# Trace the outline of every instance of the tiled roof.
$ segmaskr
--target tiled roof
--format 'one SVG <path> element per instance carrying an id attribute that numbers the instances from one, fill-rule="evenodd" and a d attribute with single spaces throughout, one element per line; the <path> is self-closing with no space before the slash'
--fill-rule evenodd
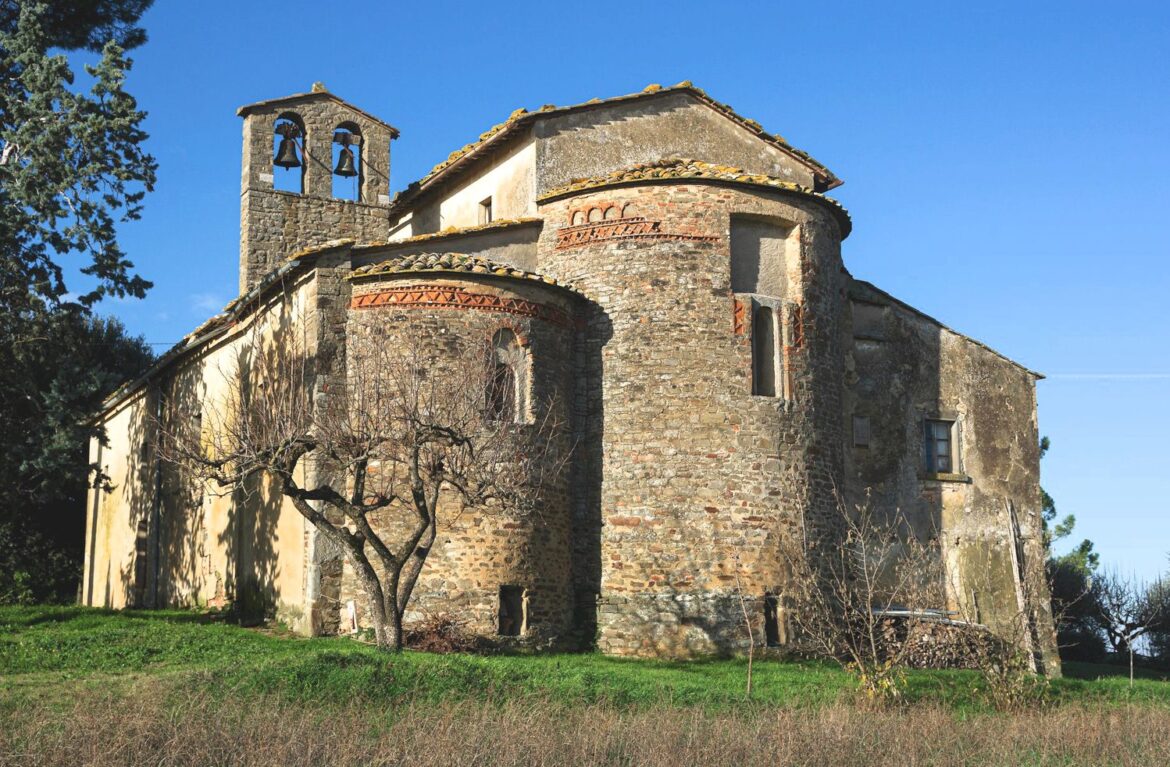
<path id="1" fill-rule="evenodd" d="M 498 219 L 489 223 L 463 227 L 448 227 L 440 231 L 421 234 L 398 240 L 363 243 L 355 248 L 359 251 L 390 246 L 423 242 L 447 237 L 496 231 L 532 224 L 542 223 L 543 219 L 536 217 L 523 217 L 514 219 Z"/>
<path id="2" fill-rule="evenodd" d="M 567 184 L 549 191 L 539 198 L 539 202 L 546 202 L 569 194 L 603 187 L 660 180 L 665 181 L 699 179 L 766 187 L 811 196 L 828 204 L 835 210 L 842 227 L 842 237 L 847 236 L 852 228 L 847 210 L 835 200 L 796 183 L 768 175 L 748 173 L 739 168 L 709 163 L 688 158 L 671 158 L 652 163 L 639 164 L 599 176 L 573 180 Z"/>
<path id="3" fill-rule="evenodd" d="M 522 108 L 513 111 L 506 120 L 481 134 L 477 140 L 451 153 L 447 159 L 437 165 L 425 176 L 397 194 L 391 207 L 400 206 L 421 192 L 423 188 L 450 169 L 460 164 L 484 146 L 513 133 L 544 116 L 594 108 L 600 105 L 606 105 L 650 97 L 661 94 L 681 92 L 689 93 L 767 142 L 798 158 L 812 168 L 821 188 L 830 189 L 842 183 L 830 170 L 807 153 L 792 146 L 780 135 L 767 133 L 758 122 L 742 117 L 728 105 L 714 100 L 703 90 L 694 86 L 690 81 L 684 81 L 666 88 L 656 84 L 649 85 L 642 92 L 605 99 L 596 99 L 568 106 L 545 105 L 532 112 Z"/>
<path id="4" fill-rule="evenodd" d="M 424 273 L 465 273 L 528 280 L 577 292 L 573 286 L 559 282 L 554 278 L 523 270 L 478 256 L 460 253 L 422 253 L 395 257 L 379 263 L 361 266 L 352 271 L 350 279 L 381 275 L 394 275 Z"/>

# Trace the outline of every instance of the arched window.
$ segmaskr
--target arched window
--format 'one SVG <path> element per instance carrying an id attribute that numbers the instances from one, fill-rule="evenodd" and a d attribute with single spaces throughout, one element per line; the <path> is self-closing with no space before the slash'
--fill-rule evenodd
<path id="1" fill-rule="evenodd" d="M 302 119 L 294 113 L 288 112 L 282 114 L 274 121 L 273 146 L 273 189 L 300 194 L 304 194 L 304 186 L 306 133 Z"/>
<path id="2" fill-rule="evenodd" d="M 351 122 L 343 122 L 336 127 L 333 134 L 332 157 L 333 167 L 332 192 L 333 198 L 361 201 L 362 177 L 362 138 L 360 130 L 357 125 Z"/>
<path id="3" fill-rule="evenodd" d="M 487 415 L 492 420 L 501 421 L 526 422 L 528 417 L 528 358 L 526 350 L 521 346 L 515 333 L 508 329 L 502 329 L 493 334 L 489 374 L 486 396 Z"/>
<path id="4" fill-rule="evenodd" d="M 775 314 L 770 307 L 760 306 L 755 309 L 752 326 L 752 393 L 756 395 L 775 397 L 776 393 L 777 369 L 777 351 L 775 325 Z"/>

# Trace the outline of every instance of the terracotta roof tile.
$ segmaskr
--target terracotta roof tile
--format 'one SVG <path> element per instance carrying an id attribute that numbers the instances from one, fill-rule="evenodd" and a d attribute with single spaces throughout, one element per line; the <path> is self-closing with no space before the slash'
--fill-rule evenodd
<path id="1" fill-rule="evenodd" d="M 836 200 L 793 182 L 767 175 L 748 173 L 737 167 L 713 164 L 688 158 L 671 158 L 652 163 L 639 164 L 599 176 L 573 180 L 567 184 L 548 191 L 537 201 L 546 202 L 570 194 L 598 188 L 631 183 L 695 179 L 706 180 L 766 187 L 810 196 L 827 203 L 835 210 L 842 225 L 842 236 L 847 236 L 852 228 L 847 210 Z"/>
<path id="2" fill-rule="evenodd" d="M 371 276 L 388 275 L 444 273 L 461 274 L 475 274 L 493 277 L 502 277 L 534 281 L 574 292 L 579 292 L 571 285 L 560 282 L 553 278 L 500 263 L 478 256 L 461 253 L 422 253 L 395 257 L 379 263 L 361 266 L 353 270 L 349 279 L 356 279 Z"/>
<path id="3" fill-rule="evenodd" d="M 354 249 L 359 250 L 423 242 L 446 237 L 480 233 L 508 229 L 530 224 L 542 223 L 543 219 L 536 217 L 523 217 L 514 219 L 498 219 L 489 223 L 463 227 L 449 227 L 437 232 L 425 233 L 398 240 L 363 243 Z"/>

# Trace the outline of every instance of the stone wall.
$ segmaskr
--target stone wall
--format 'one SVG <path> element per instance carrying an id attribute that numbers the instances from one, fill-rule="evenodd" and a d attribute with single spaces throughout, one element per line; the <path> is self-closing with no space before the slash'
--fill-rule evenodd
<path id="1" fill-rule="evenodd" d="M 111 478 L 111 486 L 93 489 L 88 524 L 82 603 L 95 606 L 126 607 L 223 607 L 233 601 L 250 617 L 275 617 L 306 633 L 304 543 L 307 524 L 293 506 L 260 477 L 228 490 L 196 479 L 160 458 L 158 418 L 169 432 L 210 440 L 231 421 L 230 400 L 239 393 L 239 375 L 259 376 L 256 355 L 299 337 L 317 299 L 317 283 L 312 274 L 302 274 L 244 316 L 152 375 L 98 418 L 111 438 L 108 445 L 92 445 L 94 459 Z"/>
<path id="2" fill-rule="evenodd" d="M 813 189 L 813 175 L 809 167 L 778 148 L 767 143 L 686 92 L 674 92 L 647 99 L 607 104 L 603 107 L 550 115 L 536 123 L 536 196 L 576 179 L 602 175 L 617 169 L 674 157 L 685 157 L 742 168 L 746 173 L 769 174 Z"/>
<path id="3" fill-rule="evenodd" d="M 291 254 L 341 237 L 367 242 L 387 240 L 389 225 L 388 219 L 391 129 L 343 103 L 313 93 L 300 97 L 244 108 L 241 196 L 240 289 L 242 294 Z M 296 173 L 298 169 L 287 170 L 273 167 L 274 125 L 281 117 L 293 117 L 304 127 L 303 152 L 297 151 L 303 165 L 303 186 L 300 194 L 274 190 L 274 173 Z M 355 201 L 333 198 L 333 130 L 343 124 L 355 125 L 361 132 L 359 200 Z"/>
<path id="4" fill-rule="evenodd" d="M 835 221 L 818 202 L 800 196 L 750 192 L 711 184 L 650 184 L 598 191 L 545 204 L 538 270 L 579 286 L 592 301 L 579 367 L 584 452 L 574 482 L 574 578 L 580 590 L 597 598 L 597 643 L 606 653 L 647 655 L 691 655 L 732 650 L 746 643 L 736 592 L 737 569 L 744 593 L 756 601 L 783 583 L 778 541 L 817 526 L 840 465 L 840 354 L 835 332 L 839 307 L 839 233 Z M 750 339 L 737 318 L 738 298 L 730 290 L 730 217 L 741 214 L 770 217 L 801 230 L 789 295 L 771 297 L 802 306 L 801 342 L 788 336 L 787 361 L 793 382 L 789 398 L 752 395 Z M 624 206 L 624 214 L 661 223 L 653 237 L 558 238 L 558 230 L 571 225 L 573 210 L 595 204 Z"/>
<path id="5" fill-rule="evenodd" d="M 1060 674 L 1044 570 L 1039 482 L 1039 441 L 1035 405 L 1035 374 L 978 343 L 947 328 L 867 284 L 855 280 L 851 286 L 845 326 L 852 329 L 846 364 L 845 418 L 867 418 L 870 435 L 866 446 L 846 445 L 847 485 L 850 504 L 865 504 L 882 513 L 902 513 L 920 540 L 938 539 L 946 562 L 949 607 L 959 618 L 984 623 L 1011 640 L 1032 645 L 1046 673 Z M 952 422 L 955 464 L 950 472 L 930 472 L 926 466 L 924 422 L 930 418 Z"/>
<path id="6" fill-rule="evenodd" d="M 409 217 L 409 227 L 395 226 L 398 235 L 415 235 L 438 232 L 451 227 L 461 228 L 482 224 L 480 204 L 490 197 L 493 220 L 514 219 L 533 215 L 535 211 L 535 142 L 530 138 L 518 142 L 505 153 L 480 164 L 456 183 L 453 188 L 419 203 Z"/>
<path id="7" fill-rule="evenodd" d="M 480 348 L 501 328 L 511 329 L 523 342 L 530 369 L 530 398 L 536 419 L 549 402 L 562 426 L 557 433 L 558 451 L 571 449 L 572 356 L 576 302 L 567 291 L 512 279 L 472 279 L 440 274 L 416 274 L 406 278 L 357 281 L 348 326 L 351 354 L 358 335 L 374 333 L 384 343 L 411 346 L 421 341 L 430 349 Z M 429 615 L 450 614 L 481 635 L 493 636 L 497 633 L 500 586 L 518 586 L 528 593 L 528 634 L 519 641 L 564 643 L 570 640 L 572 609 L 567 474 L 554 481 L 542 510 L 537 515 L 496 508 L 463 508 L 453 495 L 441 499 L 437 539 L 423 569 L 405 621 L 409 624 Z M 354 603 L 360 625 L 365 625 L 365 597 L 348 561 L 343 563 L 338 604 Z M 413 521 L 411 510 L 388 510 L 374 518 L 374 526 L 394 541 Z M 389 290 L 417 292 L 420 300 L 363 306 L 366 297 Z M 455 291 L 477 298 L 475 302 L 444 301 L 441 295 Z M 350 372 L 361 370 L 361 360 L 349 359 Z M 532 316 L 528 307 L 544 307 L 539 316 Z M 428 291 L 436 293 L 422 301 Z"/>

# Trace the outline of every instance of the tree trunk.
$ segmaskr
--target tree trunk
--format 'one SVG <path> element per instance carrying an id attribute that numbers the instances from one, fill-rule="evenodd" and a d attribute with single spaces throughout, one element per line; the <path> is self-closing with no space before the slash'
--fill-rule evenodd
<path id="1" fill-rule="evenodd" d="M 382 585 L 369 567 L 370 574 L 364 577 L 359 576 L 358 580 L 365 594 L 370 624 L 374 631 L 376 645 L 381 651 L 394 652 L 402 650 L 401 614 L 391 606 L 385 598 Z M 368 569 L 368 563 L 364 563 Z"/>

